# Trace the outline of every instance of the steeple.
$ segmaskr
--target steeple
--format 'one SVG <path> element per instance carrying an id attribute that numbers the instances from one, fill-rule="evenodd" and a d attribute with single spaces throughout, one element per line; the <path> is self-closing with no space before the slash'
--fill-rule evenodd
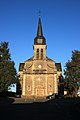
<path id="1" fill-rule="evenodd" d="M 39 15 L 38 25 L 37 34 L 34 40 L 34 44 L 37 45 L 46 45 L 46 40 L 44 36 L 43 35 L 42 26 L 40 17 Z"/>
<path id="2" fill-rule="evenodd" d="M 42 28 L 40 16 L 39 18 L 38 25 L 37 36 L 43 36 Z"/>

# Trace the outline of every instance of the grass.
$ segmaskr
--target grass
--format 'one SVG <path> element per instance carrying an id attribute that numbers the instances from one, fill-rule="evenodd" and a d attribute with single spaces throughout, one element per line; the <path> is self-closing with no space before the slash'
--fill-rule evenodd
<path id="1" fill-rule="evenodd" d="M 0 118 L 1 116 L 3 120 L 7 119 L 8 120 L 47 120 L 45 119 L 52 120 L 77 120 L 80 114 L 80 98 L 73 98 L 59 99 L 55 99 L 45 102 L 33 102 L 29 103 L 28 101 L 28 103 L 23 101 L 22 103 L 20 98 L 20 102 L 16 102 L 16 100 L 13 96 L 11 99 L 11 97 L 9 98 L 0 98 Z"/>

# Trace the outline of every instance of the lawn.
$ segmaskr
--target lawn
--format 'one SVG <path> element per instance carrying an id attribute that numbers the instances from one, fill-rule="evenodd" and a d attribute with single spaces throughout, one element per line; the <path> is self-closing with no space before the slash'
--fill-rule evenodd
<path id="1" fill-rule="evenodd" d="M 80 114 L 80 98 L 71 98 L 61 99 L 57 99 L 45 102 L 39 102 L 25 103 L 27 102 L 20 103 L 16 103 L 14 98 L 6 98 L 4 99 L 0 98 L 0 117 L 1 117 L 0 119 L 3 120 L 7 119 L 8 120 L 47 120 L 45 119 L 52 120 L 77 120 Z"/>

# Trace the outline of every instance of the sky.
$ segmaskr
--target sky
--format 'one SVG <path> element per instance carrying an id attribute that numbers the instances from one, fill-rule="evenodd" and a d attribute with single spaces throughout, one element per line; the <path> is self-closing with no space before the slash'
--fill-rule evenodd
<path id="1" fill-rule="evenodd" d="M 80 0 L 0 0 L 0 42 L 5 42 L 3 41 L 9 42 L 9 47 L 12 60 L 15 62 L 15 67 L 18 73 L 19 63 L 23 62 L 28 59 L 34 55 L 33 47 L 34 41 L 35 36 L 36 38 L 38 24 L 39 12 L 40 10 L 40 14 L 42 25 L 43 32 L 45 39 L 46 37 L 47 49 L 47 53 L 46 51 L 47 56 L 58 63 L 59 62 L 61 63 L 62 67 L 62 72 L 64 75 L 64 71 L 66 62 L 71 59 L 73 49 L 74 50 L 80 50 Z"/>

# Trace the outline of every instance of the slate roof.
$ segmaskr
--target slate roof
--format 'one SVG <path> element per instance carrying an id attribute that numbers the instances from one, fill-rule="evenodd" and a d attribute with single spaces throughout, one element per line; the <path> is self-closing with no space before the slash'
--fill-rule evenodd
<path id="1" fill-rule="evenodd" d="M 46 40 L 44 36 L 43 35 L 42 26 L 40 16 L 39 19 L 38 24 L 37 35 L 34 40 L 34 44 L 37 45 L 46 45 Z M 38 40 L 39 40 L 39 41 L 38 42 Z"/>
<path id="2" fill-rule="evenodd" d="M 62 71 L 61 63 L 55 63 L 57 70 L 58 71 Z"/>
<path id="3" fill-rule="evenodd" d="M 23 71 L 24 65 L 24 63 L 20 63 L 19 66 L 19 71 Z"/>

